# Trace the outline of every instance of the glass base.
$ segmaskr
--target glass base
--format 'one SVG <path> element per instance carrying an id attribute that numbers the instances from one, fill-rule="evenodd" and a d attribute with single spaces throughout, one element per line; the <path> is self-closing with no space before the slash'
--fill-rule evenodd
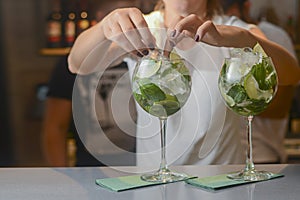
<path id="1" fill-rule="evenodd" d="M 186 174 L 174 172 L 167 169 L 163 170 L 160 170 L 154 173 L 150 174 L 145 174 L 141 176 L 141 179 L 148 182 L 166 183 L 170 182 L 174 182 L 184 180 L 188 178 L 188 177 Z"/>
<path id="2" fill-rule="evenodd" d="M 272 172 L 262 171 L 258 171 L 254 169 L 253 170 L 237 172 L 236 173 L 228 174 L 227 177 L 234 180 L 254 181 L 258 181 L 267 180 L 271 179 L 273 174 Z"/>

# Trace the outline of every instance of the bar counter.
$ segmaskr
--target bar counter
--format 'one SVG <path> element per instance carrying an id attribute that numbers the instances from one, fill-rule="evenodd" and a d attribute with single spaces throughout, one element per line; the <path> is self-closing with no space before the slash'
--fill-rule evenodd
<path id="1" fill-rule="evenodd" d="M 62 168 L 0 168 L 0 199 L 13 200 L 103 200 L 171 200 L 191 200 L 195 199 L 210 200 L 266 200 L 270 199 L 275 200 L 296 200 L 300 199 L 300 165 L 296 164 L 289 165 L 256 165 L 257 169 L 269 170 L 278 173 L 283 173 L 284 177 L 266 181 L 242 185 L 223 189 L 215 191 L 209 191 L 181 182 L 167 184 L 136 189 L 120 192 L 115 192 L 102 188 L 95 184 L 95 179 L 99 178 L 125 176 L 133 173 L 127 173 L 137 171 L 137 167 L 116 167 L 112 168 L 104 167 Z M 183 172 L 200 177 L 205 177 L 240 170 L 243 166 L 241 165 L 211 165 L 207 166 L 175 166 L 170 168 L 178 171 Z"/>

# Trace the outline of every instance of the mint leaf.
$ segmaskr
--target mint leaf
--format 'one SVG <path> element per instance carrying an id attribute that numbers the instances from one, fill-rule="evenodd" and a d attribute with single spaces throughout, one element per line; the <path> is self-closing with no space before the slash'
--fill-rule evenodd
<path id="1" fill-rule="evenodd" d="M 133 94 L 135 99 L 139 104 L 145 111 L 149 112 L 149 109 L 151 106 L 147 99 L 144 98 L 144 96 L 135 92 Z"/>
<path id="2" fill-rule="evenodd" d="M 235 85 L 231 87 L 227 94 L 229 96 L 233 99 L 236 104 L 241 103 L 248 98 L 248 96 L 244 88 L 240 85 Z"/>
<path id="3" fill-rule="evenodd" d="M 261 62 L 263 63 L 259 63 L 253 66 L 251 70 L 252 75 L 253 75 L 257 82 L 261 90 L 269 90 L 273 88 L 277 85 L 277 80 L 275 72 L 274 74 L 274 69 L 265 61 Z M 271 76 L 269 75 L 272 74 Z M 267 77 L 270 76 L 269 78 Z"/>
<path id="4" fill-rule="evenodd" d="M 252 116 L 253 115 L 256 115 L 260 113 L 265 110 L 268 106 L 268 102 L 267 104 L 266 101 L 263 99 L 258 100 L 252 99 L 251 100 L 251 104 L 250 104 L 244 108 L 248 109 L 247 110 L 251 111 Z"/>
<path id="5" fill-rule="evenodd" d="M 141 93 L 144 97 L 143 98 L 147 99 L 154 102 L 164 100 L 166 97 L 165 93 L 156 85 L 152 83 L 147 83 L 149 84 L 141 85 L 140 84 L 140 89 Z"/>
<path id="6" fill-rule="evenodd" d="M 266 75 L 266 71 L 264 66 L 263 63 L 259 63 L 255 65 L 254 65 L 251 70 L 252 75 L 253 75 L 256 80 L 258 84 L 260 89 L 265 90 L 267 90 L 268 89 L 266 83 L 265 84 Z"/>

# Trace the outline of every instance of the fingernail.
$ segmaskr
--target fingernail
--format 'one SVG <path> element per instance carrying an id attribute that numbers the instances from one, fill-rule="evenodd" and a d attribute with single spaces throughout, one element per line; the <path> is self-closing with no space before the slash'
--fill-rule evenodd
<path id="1" fill-rule="evenodd" d="M 169 43 L 172 48 L 177 44 L 173 41 L 169 40 Z"/>
<path id="2" fill-rule="evenodd" d="M 142 56 L 144 55 L 139 52 L 138 51 L 136 55 L 139 57 L 144 57 Z"/>
<path id="3" fill-rule="evenodd" d="M 148 50 L 144 50 L 142 51 L 143 55 L 148 55 L 149 53 L 149 51 Z"/>
<path id="4" fill-rule="evenodd" d="M 197 34 L 196 33 L 194 40 L 197 42 L 199 42 L 200 38 L 201 37 Z"/>
<path id="5" fill-rule="evenodd" d="M 176 30 L 173 30 L 171 33 L 171 37 L 175 37 L 176 35 Z"/>

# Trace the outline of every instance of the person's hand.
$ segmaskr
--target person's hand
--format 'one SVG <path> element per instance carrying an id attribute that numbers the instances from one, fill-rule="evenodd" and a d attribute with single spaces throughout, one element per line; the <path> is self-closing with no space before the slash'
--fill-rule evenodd
<path id="1" fill-rule="evenodd" d="M 148 49 L 152 49 L 155 48 L 155 39 L 151 33 L 145 20 L 140 10 L 136 8 L 120 8 L 122 9 L 117 9 L 113 11 L 109 14 L 100 22 L 105 36 L 107 39 L 112 41 L 122 48 L 127 52 L 133 53 L 139 56 L 147 55 L 149 53 Z"/>
<path id="2" fill-rule="evenodd" d="M 237 27 L 233 26 L 221 25 L 215 25 L 212 21 L 208 20 L 203 20 L 196 15 L 192 14 L 186 17 L 182 17 L 171 29 L 170 36 L 171 40 L 177 43 L 181 41 L 184 37 L 188 37 L 192 38 L 197 42 L 201 41 L 208 44 L 221 47 L 221 46 L 230 47 L 236 47 L 255 46 L 256 42 L 255 38 L 251 36 L 250 32 L 244 29 Z"/>

